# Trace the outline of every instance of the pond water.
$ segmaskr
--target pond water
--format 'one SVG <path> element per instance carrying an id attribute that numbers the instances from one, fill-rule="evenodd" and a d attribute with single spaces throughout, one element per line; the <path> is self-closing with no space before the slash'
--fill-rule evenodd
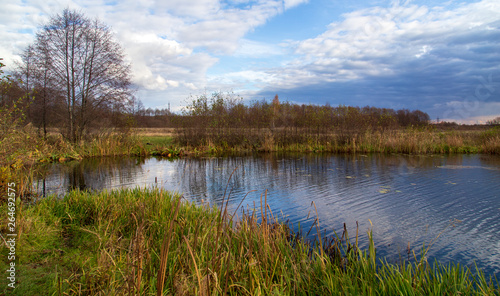
<path id="1" fill-rule="evenodd" d="M 426 246 L 434 241 L 428 254 L 429 263 L 436 259 L 444 263 L 452 261 L 474 268 L 474 263 L 488 275 L 500 276 L 500 157 L 481 155 L 433 156 L 379 155 L 257 154 L 248 156 L 212 158 L 193 158 L 171 159 L 105 158 L 87 159 L 78 163 L 51 164 L 45 168 L 47 175 L 34 184 L 40 194 L 62 194 L 75 188 L 93 190 L 155 186 L 179 192 L 188 200 L 200 203 L 221 204 L 226 186 L 228 184 L 229 207 L 233 212 L 243 199 L 244 209 L 259 208 L 262 194 L 267 190 L 267 201 L 275 216 L 284 217 L 307 232 L 316 219 L 316 212 L 312 201 L 316 204 L 322 235 L 332 235 L 335 229 L 340 233 L 345 222 L 350 235 L 354 237 L 358 221 L 361 247 L 367 247 L 367 231 L 372 228 L 378 256 L 383 256 L 390 262 L 397 262 L 401 258 L 406 258 L 408 244 L 417 254 L 425 242 Z M 312 239 L 316 233 L 314 229 L 308 237 Z"/>

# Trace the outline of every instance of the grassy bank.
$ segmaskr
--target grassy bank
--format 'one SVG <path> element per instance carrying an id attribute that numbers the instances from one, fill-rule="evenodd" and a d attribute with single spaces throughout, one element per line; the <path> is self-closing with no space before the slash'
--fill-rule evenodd
<path id="1" fill-rule="evenodd" d="M 40 163 L 57 162 L 63 162 L 71 160 L 80 160 L 87 157 L 93 157 L 127 155 L 140 155 L 141 143 L 139 138 L 129 133 L 124 133 L 114 129 L 104 130 L 88 139 L 76 142 L 72 142 L 65 139 L 59 133 L 51 133 L 45 138 L 41 137 L 34 128 L 29 125 L 26 126 L 10 124 L 4 122 L 1 126 L 0 131 L 0 200 L 6 199 L 5 194 L 8 182 L 16 182 L 17 189 L 21 192 L 25 192 L 27 188 L 26 184 L 30 184 L 30 178 L 34 172 L 31 168 L 34 164 Z"/>
<path id="2" fill-rule="evenodd" d="M 430 265 L 423 259 L 399 265 L 389 264 L 376 258 L 373 240 L 367 250 L 358 250 L 356 242 L 358 233 L 349 241 L 345 232 L 340 238 L 322 239 L 320 243 L 312 245 L 291 234 L 287 226 L 275 220 L 270 209 L 266 207 L 261 217 L 267 217 L 263 222 L 255 218 L 255 213 L 240 214 L 238 221 L 232 219 L 234 213 L 180 201 L 180 196 L 156 189 L 135 189 L 99 193 L 71 192 L 62 199 L 46 198 L 35 204 L 18 204 L 17 217 L 16 290 L 8 290 L 5 276 L 1 280 L 0 294 L 27 295 L 281 295 L 499 295 L 499 290 L 480 274 L 477 278 L 469 269 L 456 265 Z M 1 269 L 6 270 L 8 248 L 1 246 Z M 2 215 L 0 226 L 6 227 L 6 215 Z M 4 203 L 0 211 L 7 212 Z"/>
<path id="3" fill-rule="evenodd" d="M 128 133 L 123 133 L 116 130 L 107 130 L 89 139 L 74 143 L 66 140 L 56 133 L 52 133 L 46 138 L 39 137 L 32 127 L 9 127 L 0 144 L 0 199 L 5 199 L 4 194 L 7 182 L 15 180 L 22 192 L 30 180 L 25 168 L 35 163 L 46 162 L 77 160 L 87 157 L 116 156 L 151 156 L 174 157 L 186 155 L 221 155 L 229 153 L 266 152 L 307 152 L 360 153 L 444 154 L 457 153 L 475 153 L 500 154 L 500 128 L 496 127 L 480 130 L 444 130 L 438 131 L 430 127 L 424 128 L 411 128 L 381 131 L 373 131 L 326 134 L 306 133 L 300 130 L 274 129 L 249 130 L 245 129 L 217 129 L 210 133 L 204 133 L 202 137 L 198 134 L 191 134 L 183 130 L 178 130 L 173 134 L 171 129 L 135 129 Z"/>
<path id="4" fill-rule="evenodd" d="M 460 130 L 438 131 L 432 127 L 419 128 L 411 127 L 410 128 L 380 131 L 375 130 L 343 132 L 326 134 L 316 133 L 308 133 L 304 131 L 291 129 L 266 129 L 258 130 L 220 129 L 200 134 L 195 131 L 179 131 L 173 137 L 175 145 L 184 147 L 188 151 L 211 153 L 224 152 L 262 151 L 271 152 L 281 151 L 298 152 L 368 153 L 395 153 L 416 154 L 475 153 L 500 154 L 500 128 L 496 127 L 482 130 Z"/>
<path id="5" fill-rule="evenodd" d="M 412 128 L 383 131 L 362 131 L 345 134 L 298 134 L 282 129 L 275 130 L 263 129 L 259 131 L 233 130 L 224 132 L 207 134 L 203 138 L 196 140 L 197 145 L 185 140 L 186 135 L 172 134 L 170 129 L 137 129 L 125 134 L 110 130 L 89 140 L 74 143 L 63 139 L 60 135 L 54 134 L 45 139 L 37 136 L 35 131 L 28 128 L 16 130 L 0 144 L 0 165 L 14 167 L 39 162 L 64 161 L 89 157 L 128 155 L 145 156 L 151 155 L 170 156 L 201 154 L 212 154 L 234 152 L 323 152 L 346 153 L 397 153 L 414 154 L 475 153 L 500 154 L 500 127 L 494 127 L 485 130 L 437 131 L 430 129 Z"/>

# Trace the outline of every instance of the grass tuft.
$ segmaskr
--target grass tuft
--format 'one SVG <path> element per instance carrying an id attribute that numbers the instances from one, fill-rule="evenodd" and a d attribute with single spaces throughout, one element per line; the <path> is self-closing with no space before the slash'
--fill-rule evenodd
<path id="1" fill-rule="evenodd" d="M 299 233 L 292 233 L 288 224 L 278 221 L 265 202 L 264 192 L 261 218 L 256 218 L 256 211 L 241 210 L 240 218 L 234 219 L 236 213 L 228 213 L 226 205 L 221 209 L 181 201 L 180 195 L 157 189 L 124 189 L 97 193 L 73 191 L 61 199 L 50 197 L 29 205 L 23 205 L 18 214 L 18 281 L 15 295 L 252 295 L 260 294 L 305 295 L 499 295 L 497 279 L 488 279 L 479 271 L 474 272 L 457 264 L 442 265 L 438 263 L 429 264 L 425 258 L 426 248 L 414 262 L 403 261 L 399 264 L 390 264 L 376 257 L 376 250 L 371 231 L 368 232 L 369 242 L 368 250 L 360 250 L 357 245 L 358 234 L 352 243 L 346 230 L 332 237 L 321 237 L 319 229 L 317 242 L 305 242 Z M 6 268 L 7 249 L 2 247 L 1 268 Z M 2 281 L 0 293 L 11 293 Z"/>

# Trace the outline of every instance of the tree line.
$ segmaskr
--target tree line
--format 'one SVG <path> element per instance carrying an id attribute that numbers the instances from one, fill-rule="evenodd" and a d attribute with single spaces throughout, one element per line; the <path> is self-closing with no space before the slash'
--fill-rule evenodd
<path id="1" fill-rule="evenodd" d="M 271 102 L 264 100 L 255 100 L 245 105 L 242 98 L 231 93 L 216 92 L 210 95 L 203 95 L 193 98 L 180 114 L 173 114 L 167 111 L 162 115 L 156 115 L 151 118 L 163 118 L 168 126 L 176 128 L 176 139 L 180 144 L 193 146 L 211 144 L 224 146 L 247 145 L 259 145 L 268 138 L 279 144 L 286 145 L 293 143 L 306 143 L 311 141 L 324 142 L 335 140 L 344 144 L 352 139 L 353 135 L 370 131 L 386 131 L 411 126 L 423 126 L 428 124 L 430 120 L 429 115 L 419 110 L 411 111 L 407 109 L 396 110 L 388 108 L 339 106 L 304 104 L 298 104 L 290 102 L 280 102 L 277 94 Z"/>
<path id="2" fill-rule="evenodd" d="M 409 126 L 426 125 L 430 117 L 422 111 L 396 110 L 386 108 L 296 104 L 291 102 L 280 102 L 277 94 L 272 101 L 256 100 L 245 104 L 242 98 L 232 93 L 217 92 L 193 97 L 181 113 L 174 114 L 168 109 L 146 109 L 140 100 L 134 96 L 131 87 L 130 65 L 126 61 L 122 47 L 114 40 L 111 28 L 96 19 L 91 19 L 79 12 L 67 9 L 55 15 L 37 32 L 34 43 L 26 48 L 8 87 L 0 87 L 0 108 L 7 109 L 15 106 L 26 111 L 22 115 L 46 137 L 48 127 L 58 127 L 66 139 L 74 142 L 92 135 L 106 127 L 128 126 L 151 127 L 170 127 L 176 129 L 176 141 L 186 145 L 201 145 L 209 143 L 220 145 L 238 145 L 263 142 L 263 136 L 282 143 L 327 140 L 334 134 L 341 141 L 348 141 L 356 133 L 377 130 L 382 131 Z"/>

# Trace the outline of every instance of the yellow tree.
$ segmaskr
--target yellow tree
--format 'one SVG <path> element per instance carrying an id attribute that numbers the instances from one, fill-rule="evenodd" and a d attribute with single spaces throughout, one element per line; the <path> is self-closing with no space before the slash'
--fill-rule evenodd
<path id="1" fill-rule="evenodd" d="M 276 128 L 275 127 L 275 121 L 279 114 L 279 110 L 280 104 L 279 99 L 277 94 L 276 94 L 272 102 L 272 129 Z"/>

